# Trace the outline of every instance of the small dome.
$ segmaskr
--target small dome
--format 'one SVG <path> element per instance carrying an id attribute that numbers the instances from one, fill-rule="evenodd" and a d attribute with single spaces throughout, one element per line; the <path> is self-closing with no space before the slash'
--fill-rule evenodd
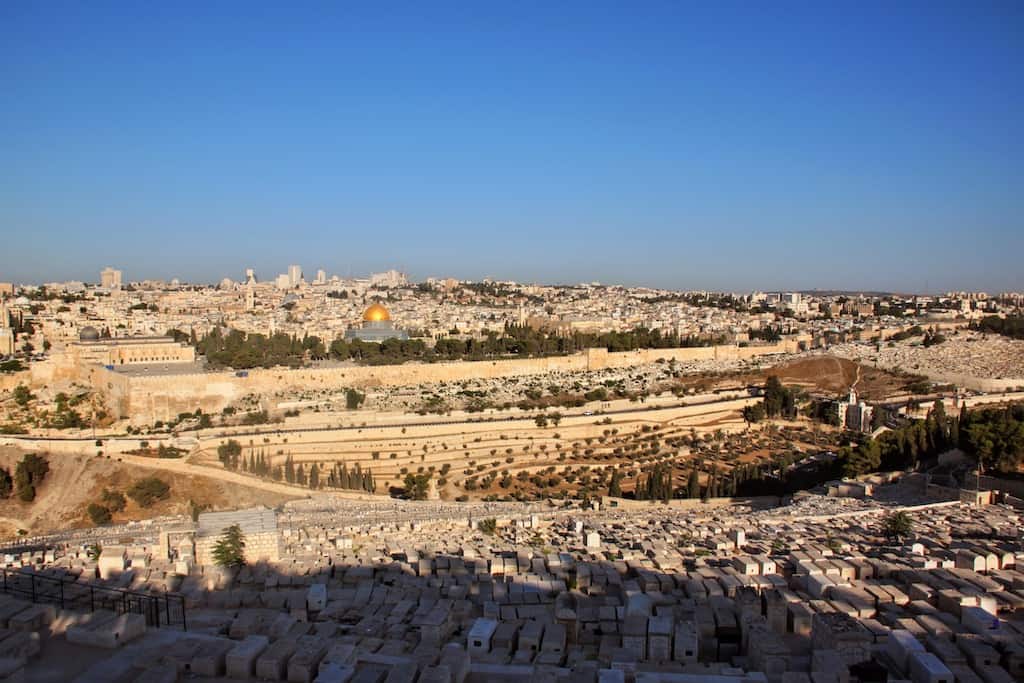
<path id="1" fill-rule="evenodd" d="M 377 302 L 366 309 L 363 315 L 363 321 L 373 322 L 390 321 L 390 316 L 389 311 L 382 305 Z"/>
<path id="2" fill-rule="evenodd" d="M 85 326 L 80 331 L 79 337 L 81 341 L 97 341 L 101 337 L 99 332 L 94 326 Z"/>

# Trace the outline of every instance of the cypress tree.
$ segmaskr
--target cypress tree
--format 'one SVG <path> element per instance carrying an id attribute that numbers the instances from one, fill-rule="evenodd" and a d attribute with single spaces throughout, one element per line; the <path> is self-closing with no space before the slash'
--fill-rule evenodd
<path id="1" fill-rule="evenodd" d="M 699 473 L 696 467 L 691 472 L 688 480 L 687 493 L 688 497 L 692 499 L 699 497 L 700 493 Z"/>

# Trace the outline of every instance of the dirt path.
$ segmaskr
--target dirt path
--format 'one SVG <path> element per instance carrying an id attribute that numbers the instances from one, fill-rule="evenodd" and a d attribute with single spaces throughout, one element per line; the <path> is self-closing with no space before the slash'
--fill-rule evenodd
<path id="1" fill-rule="evenodd" d="M 119 457 L 119 461 L 150 469 L 204 477 L 225 482 L 293 497 L 303 497 L 311 495 L 311 491 L 305 487 L 267 480 L 223 469 L 217 466 L 193 464 L 182 459 L 164 459 L 125 455 Z M 379 499 L 369 494 L 331 490 L 332 494 L 357 500 Z"/>

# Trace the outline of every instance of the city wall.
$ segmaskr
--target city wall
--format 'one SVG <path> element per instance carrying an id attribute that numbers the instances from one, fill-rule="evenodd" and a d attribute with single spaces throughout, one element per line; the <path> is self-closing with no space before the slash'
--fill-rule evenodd
<path id="1" fill-rule="evenodd" d="M 107 396 L 107 405 L 119 416 L 128 417 L 136 424 L 149 424 L 157 420 L 168 420 L 184 412 L 193 412 L 198 408 L 209 413 L 217 413 L 232 402 L 248 395 L 264 396 L 273 393 L 300 393 L 306 391 L 337 390 L 349 387 L 361 389 L 386 386 L 401 386 L 560 372 L 574 372 L 635 366 L 660 360 L 684 362 L 692 361 L 749 359 L 765 355 L 796 352 L 796 342 L 784 341 L 773 345 L 741 347 L 731 345 L 723 346 L 668 349 L 648 349 L 612 354 L 603 349 L 592 349 L 572 355 L 542 358 L 391 365 L 295 369 L 255 369 L 240 377 L 230 372 L 143 376 L 127 375 L 96 366 L 88 367 L 88 382 Z"/>

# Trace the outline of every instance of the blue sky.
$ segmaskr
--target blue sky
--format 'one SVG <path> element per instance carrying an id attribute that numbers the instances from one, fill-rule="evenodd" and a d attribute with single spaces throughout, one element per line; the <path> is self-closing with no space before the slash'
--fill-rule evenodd
<path id="1" fill-rule="evenodd" d="M 129 279 L 156 277 L 214 281 L 251 266 L 268 278 L 292 263 L 345 275 L 398 267 L 413 275 L 571 282 L 595 280 L 690 289 L 854 288 L 911 291 L 1024 289 L 1024 3 L 817 3 L 563 2 L 555 3 L 141 3 L 1 3 L 0 13 L 0 280 L 39 281 L 73 278 L 95 281 L 103 265 L 121 267 Z"/>

